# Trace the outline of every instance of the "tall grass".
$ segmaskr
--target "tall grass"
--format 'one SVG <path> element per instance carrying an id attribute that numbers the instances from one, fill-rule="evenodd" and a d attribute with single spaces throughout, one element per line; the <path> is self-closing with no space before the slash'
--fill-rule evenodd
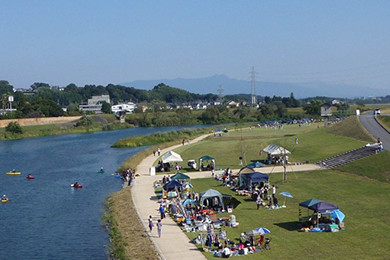
<path id="1" fill-rule="evenodd" d="M 120 191 L 110 195 L 106 201 L 107 211 L 103 219 L 108 225 L 111 245 L 110 251 L 113 257 L 120 260 L 139 259 L 159 259 L 152 243 L 148 237 L 146 231 L 141 223 L 135 210 L 133 202 L 130 193 L 130 187 L 123 189 Z"/>

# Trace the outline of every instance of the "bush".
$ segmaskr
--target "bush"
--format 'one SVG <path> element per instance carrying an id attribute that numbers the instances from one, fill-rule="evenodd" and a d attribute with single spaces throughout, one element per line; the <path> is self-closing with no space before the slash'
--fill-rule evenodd
<path id="1" fill-rule="evenodd" d="M 22 134 L 23 132 L 23 130 L 21 126 L 16 122 L 10 122 L 6 128 L 5 130 L 8 132 L 19 134 Z"/>

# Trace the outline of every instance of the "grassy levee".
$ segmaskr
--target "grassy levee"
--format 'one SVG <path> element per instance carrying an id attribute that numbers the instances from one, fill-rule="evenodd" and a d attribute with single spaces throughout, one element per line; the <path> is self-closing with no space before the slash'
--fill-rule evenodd
<path id="1" fill-rule="evenodd" d="M 147 232 L 142 225 L 135 210 L 130 193 L 130 188 L 128 187 L 110 195 L 107 200 L 106 203 L 108 210 L 105 215 L 104 220 L 109 223 L 110 229 L 109 233 L 110 237 L 111 246 L 110 250 L 115 259 L 125 260 L 132 259 L 159 259 L 154 247 L 147 234 Z"/>
<path id="2" fill-rule="evenodd" d="M 384 127 L 389 131 L 390 131 L 390 116 L 377 116 L 377 119 L 382 125 Z"/>
<path id="3" fill-rule="evenodd" d="M 367 131 L 360 123 L 357 117 L 355 116 L 350 116 L 342 121 L 328 128 L 327 129 L 326 131 L 331 134 L 342 136 L 344 136 L 367 142 L 371 142 L 375 141 L 375 138 L 370 135 Z"/>
<path id="4" fill-rule="evenodd" d="M 111 146 L 117 148 L 132 147 L 137 147 L 153 145 L 182 140 L 185 139 L 185 140 L 194 138 L 194 136 L 198 136 L 207 133 L 208 130 L 205 128 L 198 129 L 187 129 L 177 130 L 165 132 L 157 133 L 145 136 L 133 136 L 128 138 L 122 139 Z"/>
<path id="5" fill-rule="evenodd" d="M 325 128 L 318 128 L 318 124 L 313 124 L 300 127 L 297 125 L 287 125 L 280 129 L 278 128 L 248 128 L 237 129 L 216 137 L 212 136 L 203 141 L 190 146 L 185 146 L 175 149 L 184 158 L 181 166 L 186 167 L 187 160 L 192 159 L 197 159 L 204 155 L 209 155 L 216 158 L 216 168 L 224 168 L 228 167 L 237 168 L 241 168 L 239 157 L 243 157 L 243 163 L 244 165 L 253 161 L 266 159 L 266 153 L 259 154 L 259 151 L 263 149 L 269 144 L 276 144 L 285 148 L 291 152 L 289 162 L 307 162 L 314 163 L 320 160 L 361 147 L 368 142 L 355 139 L 344 134 L 335 135 Z M 294 143 L 296 138 L 298 139 L 298 144 Z"/>
<path id="6" fill-rule="evenodd" d="M 221 183 L 211 179 L 195 179 L 191 180 L 195 190 L 199 192 L 212 188 L 226 194 L 231 194 L 241 202 L 233 211 L 239 223 L 238 228 L 226 228 L 229 239 L 237 241 L 242 232 L 246 232 L 258 227 L 265 227 L 271 230 L 271 249 L 243 257 L 247 259 L 363 259 L 390 259 L 390 220 L 388 216 L 390 209 L 390 190 L 388 184 L 357 176 L 344 174 L 333 171 L 316 171 L 314 172 L 303 172 L 289 173 L 288 183 L 282 184 L 282 173 L 272 173 L 270 181 L 278 187 L 277 193 L 284 191 L 290 192 L 295 198 L 286 198 L 286 209 L 271 210 L 263 208 L 256 210 L 256 203 L 246 197 L 238 196 L 227 187 L 221 185 Z M 298 232 L 298 221 L 299 203 L 313 197 L 336 204 L 346 216 L 345 221 L 345 230 L 337 233 L 312 233 Z M 204 255 L 209 259 L 214 259 L 211 253 L 204 252 Z M 186 233 L 191 239 L 195 237 L 197 233 Z M 307 216 L 308 209 L 302 209 L 302 215 Z M 284 198 L 277 194 L 280 203 L 284 203 Z M 228 213 L 218 214 L 218 217 L 228 216 Z"/>

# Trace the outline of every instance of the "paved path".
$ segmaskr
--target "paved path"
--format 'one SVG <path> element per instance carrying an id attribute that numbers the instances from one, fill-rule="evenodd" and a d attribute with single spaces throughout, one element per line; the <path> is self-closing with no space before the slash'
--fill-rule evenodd
<path id="1" fill-rule="evenodd" d="M 386 150 L 390 150 L 390 135 L 375 119 L 373 115 L 367 115 L 369 114 L 365 115 L 360 115 L 359 119 L 361 123 L 367 130 L 370 133 L 376 138 L 380 137 L 381 140 L 383 144 L 383 146 Z"/>
<path id="2" fill-rule="evenodd" d="M 200 251 L 196 248 L 194 244 L 190 243 L 188 238 L 171 218 L 168 217 L 162 221 L 162 237 L 158 238 L 155 227 L 151 234 L 151 239 L 160 255 L 164 259 L 170 260 L 199 259 L 206 259 Z M 131 191 L 132 196 L 136 210 L 146 229 L 148 230 L 147 225 L 150 214 L 156 222 L 160 215 L 158 211 L 159 206 L 155 197 L 153 182 L 162 178 L 162 175 L 153 176 L 149 176 L 149 169 L 153 164 L 157 157 L 151 155 L 144 159 L 137 167 L 136 171 L 141 177 L 137 177 Z M 290 172 L 293 171 L 305 171 L 322 169 L 319 166 L 311 164 L 304 165 L 298 165 L 288 166 L 287 170 Z M 211 173 L 209 171 L 205 172 L 199 172 L 185 173 L 192 178 L 202 178 L 211 177 Z M 274 172 L 283 172 L 283 166 L 277 166 L 275 167 L 267 167 L 261 168 L 261 172 L 267 173 Z M 161 150 L 161 155 L 180 146 L 181 144 Z M 204 135 L 191 141 L 192 144 L 203 139 L 208 135 Z"/>

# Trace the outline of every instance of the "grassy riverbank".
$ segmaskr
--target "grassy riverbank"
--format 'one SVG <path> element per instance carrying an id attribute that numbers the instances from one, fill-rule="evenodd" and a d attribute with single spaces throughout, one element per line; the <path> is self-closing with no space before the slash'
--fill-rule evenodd
<path id="1" fill-rule="evenodd" d="M 244 257 L 248 259 L 257 259 L 263 257 L 270 259 L 324 258 L 328 259 L 341 258 L 389 258 L 389 246 L 384 242 L 389 240 L 389 221 L 387 216 L 390 209 L 387 202 L 390 198 L 390 193 L 388 187 L 388 172 L 389 166 L 384 160 L 390 162 L 390 152 L 371 156 L 332 170 L 300 173 L 290 172 L 288 183 L 281 184 L 282 176 L 278 173 L 271 173 L 271 181 L 278 186 L 278 191 L 288 191 L 294 195 L 294 199 L 287 200 L 287 208 L 279 210 L 255 210 L 255 203 L 242 197 L 236 197 L 242 202 L 234 212 L 240 224 L 239 229 L 228 229 L 228 236 L 234 239 L 238 238 L 240 233 L 261 226 L 271 229 L 273 250 Z M 271 129 L 242 127 L 219 136 L 211 136 L 203 141 L 193 144 L 182 146 L 174 150 L 182 155 L 184 167 L 188 159 L 196 159 L 206 154 L 216 157 L 216 168 L 240 168 L 238 157 L 243 156 L 245 163 L 255 160 L 263 159 L 265 155 L 259 155 L 259 150 L 271 143 L 278 144 L 285 147 L 291 151 L 290 161 L 307 161 L 314 162 L 364 145 L 373 139 L 360 125 L 356 118 L 352 117 L 326 129 L 321 125 L 313 124 L 300 127 L 295 125 L 285 126 L 280 129 Z M 297 204 L 301 201 L 314 197 L 337 204 L 346 215 L 346 230 L 338 233 L 303 233 L 297 232 L 296 225 L 298 210 Z M 234 196 L 233 192 L 212 179 L 199 179 L 191 181 L 197 191 L 203 191 L 209 188 L 213 188 Z M 158 146 L 154 146 L 130 158 L 122 165 L 122 169 L 135 168 L 145 157 L 150 155 Z M 129 213 L 125 210 L 118 221 L 129 222 Z M 158 145 L 161 149 L 181 142 L 180 139 L 173 142 Z M 367 242 L 367 237 L 371 241 L 368 249 L 361 246 Z M 133 232 L 132 237 L 142 236 L 142 233 Z M 211 254 L 205 253 L 207 258 L 214 259 Z M 195 233 L 187 233 L 191 239 Z M 298 145 L 294 144 L 297 137 L 299 141 Z"/>
<path id="2" fill-rule="evenodd" d="M 108 223 L 111 246 L 110 250 L 115 259 L 125 260 L 128 259 L 149 259 L 147 260 L 159 259 L 152 243 L 148 237 L 148 235 L 139 219 L 133 204 L 129 186 L 109 196 L 106 202 L 108 210 L 105 215 L 104 219 L 105 223 Z"/>
<path id="3" fill-rule="evenodd" d="M 23 133 L 13 133 L 9 132 L 4 128 L 0 128 L 0 140 L 9 140 L 29 138 L 34 137 L 47 136 L 58 135 L 71 134 L 88 133 L 102 131 L 106 131 L 118 129 L 123 129 L 133 127 L 133 125 L 126 123 L 120 123 L 116 119 L 114 115 L 92 115 L 86 117 L 87 119 L 83 121 L 83 119 L 74 122 L 54 124 L 42 125 L 22 126 Z"/>

